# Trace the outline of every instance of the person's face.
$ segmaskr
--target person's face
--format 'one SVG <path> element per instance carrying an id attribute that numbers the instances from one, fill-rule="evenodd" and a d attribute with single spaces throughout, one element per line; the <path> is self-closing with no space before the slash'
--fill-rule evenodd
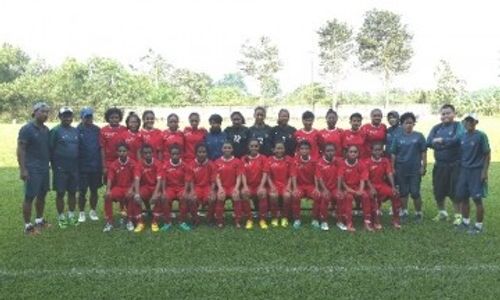
<path id="1" fill-rule="evenodd" d="M 350 121 L 351 127 L 351 129 L 355 131 L 359 129 L 361 125 L 362 120 L 360 119 L 362 118 L 354 117 L 353 118 L 352 117 Z"/>
<path id="2" fill-rule="evenodd" d="M 309 130 L 310 129 L 312 128 L 314 121 L 314 119 L 313 118 L 309 118 L 307 119 L 303 119 L 302 121 L 304 128 Z"/>
<path id="3" fill-rule="evenodd" d="M 310 147 L 307 145 L 301 145 L 299 149 L 299 152 L 302 157 L 306 157 L 309 156 L 310 151 Z"/>
<path id="4" fill-rule="evenodd" d="M 147 129 L 153 129 L 154 127 L 155 120 L 155 116 L 153 114 L 149 113 L 145 115 L 144 118 L 143 123 L 144 121 L 144 127 Z"/>
<path id="5" fill-rule="evenodd" d="M 475 130 L 476 124 L 477 126 L 477 121 L 476 121 L 472 119 L 466 119 L 464 122 L 464 126 L 466 130 L 470 132 Z"/>
<path id="6" fill-rule="evenodd" d="M 118 157 L 123 160 L 126 159 L 128 151 L 126 147 L 122 146 L 120 146 L 117 151 Z"/>
<path id="7" fill-rule="evenodd" d="M 347 158 L 350 160 L 356 160 L 358 157 L 358 151 L 357 147 L 353 146 L 352 146 L 348 148 L 347 154 Z"/>
<path id="8" fill-rule="evenodd" d="M 44 107 L 35 111 L 34 115 L 36 120 L 41 123 L 43 123 L 47 121 L 49 113 L 49 109 L 45 107 Z"/>
<path id="9" fill-rule="evenodd" d="M 221 126 L 221 124 L 216 122 L 211 121 L 210 124 L 212 130 L 216 131 L 220 130 Z"/>
<path id="10" fill-rule="evenodd" d="M 199 125 L 200 120 L 198 115 L 193 115 L 189 118 L 189 122 L 191 126 L 193 129 L 197 129 Z"/>
<path id="11" fill-rule="evenodd" d="M 170 130 L 172 131 L 176 131 L 178 128 L 178 119 L 175 117 L 170 117 L 167 121 L 167 125 Z"/>
<path id="12" fill-rule="evenodd" d="M 258 154 L 259 153 L 260 145 L 257 141 L 251 141 L 248 146 L 249 147 L 249 151 L 250 155 L 254 156 Z"/>
<path id="13" fill-rule="evenodd" d="M 332 145 L 326 145 L 324 151 L 324 157 L 329 161 L 331 161 L 333 158 L 335 154 L 335 147 Z"/>
<path id="14" fill-rule="evenodd" d="M 398 118 L 397 118 L 392 115 L 389 118 L 388 116 L 388 121 L 391 127 L 392 126 L 396 126 L 398 123 Z"/>
<path id="15" fill-rule="evenodd" d="M 231 144 L 227 143 L 225 143 L 222 148 L 223 156 L 227 158 L 231 157 L 233 152 L 233 146 Z"/>
<path id="16" fill-rule="evenodd" d="M 377 144 L 372 147 L 372 155 L 375 159 L 379 159 L 382 156 L 383 152 L 383 147 L 381 145 Z"/>
<path id="17" fill-rule="evenodd" d="M 120 121 L 120 116 L 117 114 L 111 114 L 109 117 L 109 125 L 113 127 L 118 126 Z"/>
<path id="18" fill-rule="evenodd" d="M 206 160 L 207 156 L 207 151 L 205 147 L 199 147 L 197 150 L 196 154 L 198 161 L 202 162 Z"/>
<path id="19" fill-rule="evenodd" d="M 281 143 L 277 143 L 274 148 L 274 152 L 275 156 L 279 158 L 284 157 L 285 151 L 285 146 Z"/>
<path id="20" fill-rule="evenodd" d="M 231 119 L 233 126 L 234 126 L 238 127 L 242 125 L 243 121 L 241 116 L 239 114 L 235 114 Z"/>
<path id="21" fill-rule="evenodd" d="M 131 131 L 135 131 L 134 132 L 139 130 L 139 122 L 137 118 L 136 117 L 132 117 L 133 118 L 130 118 L 128 123 L 128 127 Z"/>
<path id="22" fill-rule="evenodd" d="M 89 125 L 93 124 L 93 115 L 88 115 L 86 116 L 81 119 L 83 124 L 85 125 Z"/>
<path id="23" fill-rule="evenodd" d="M 278 124 L 284 126 L 288 124 L 289 118 L 289 114 L 286 112 L 283 111 L 279 113 L 278 118 Z"/>
<path id="24" fill-rule="evenodd" d="M 335 128 L 336 124 L 338 120 L 338 116 L 336 114 L 332 113 L 331 113 L 326 116 L 327 125 L 330 128 Z"/>
<path id="25" fill-rule="evenodd" d="M 180 150 L 176 148 L 172 148 L 170 152 L 171 160 L 176 163 L 180 160 Z"/>
<path id="26" fill-rule="evenodd" d="M 381 123 L 382 117 L 382 113 L 380 111 L 376 110 L 371 113 L 371 121 L 373 125 L 379 125 Z"/>
<path id="27" fill-rule="evenodd" d="M 152 149 L 148 147 L 149 148 L 144 148 L 142 151 L 142 155 L 147 162 L 148 160 L 148 162 L 152 160 L 153 154 L 153 153 Z"/>
<path id="28" fill-rule="evenodd" d="M 60 116 L 61 124 L 64 126 L 70 126 L 73 120 L 73 114 L 71 113 L 64 113 Z"/>
<path id="29" fill-rule="evenodd" d="M 403 123 L 403 127 L 405 131 L 405 132 L 409 133 L 413 131 L 413 126 L 414 128 L 415 123 L 412 118 L 407 118 Z"/>
<path id="30" fill-rule="evenodd" d="M 444 123 L 449 123 L 453 121 L 455 116 L 455 112 L 450 108 L 443 108 L 445 109 L 441 109 L 441 121 Z"/>
<path id="31" fill-rule="evenodd" d="M 256 110 L 254 114 L 255 122 L 257 124 L 263 124 L 265 120 L 266 116 L 265 112 L 263 110 L 259 109 L 260 110 Z"/>

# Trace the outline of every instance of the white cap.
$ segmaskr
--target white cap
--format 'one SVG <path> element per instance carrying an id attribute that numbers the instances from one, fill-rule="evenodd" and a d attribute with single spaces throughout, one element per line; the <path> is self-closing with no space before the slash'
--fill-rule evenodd
<path id="1" fill-rule="evenodd" d="M 61 107 L 59 111 L 59 115 L 61 115 L 65 113 L 71 113 L 72 115 L 73 111 L 70 107 Z"/>
<path id="2" fill-rule="evenodd" d="M 466 115 L 464 119 L 464 120 L 471 119 L 475 121 L 479 121 L 477 115 L 474 113 L 470 113 Z"/>

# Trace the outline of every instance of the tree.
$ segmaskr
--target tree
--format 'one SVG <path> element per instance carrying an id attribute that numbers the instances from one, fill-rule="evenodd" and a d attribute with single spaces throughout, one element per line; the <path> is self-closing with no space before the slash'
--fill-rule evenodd
<path id="1" fill-rule="evenodd" d="M 231 87 L 236 88 L 246 93 L 247 92 L 247 88 L 242 74 L 238 72 L 239 73 L 230 73 L 224 74 L 223 78 L 220 80 L 216 82 L 216 86 L 225 87 Z"/>
<path id="2" fill-rule="evenodd" d="M 436 68 L 434 73 L 434 77 L 436 81 L 436 85 L 434 106 L 437 107 L 443 104 L 447 103 L 451 103 L 457 106 L 460 106 L 460 101 L 462 97 L 465 93 L 465 82 L 459 79 L 457 75 L 453 71 L 448 61 L 441 59 Z"/>
<path id="3" fill-rule="evenodd" d="M 312 106 L 314 110 L 316 104 L 320 103 L 325 105 L 328 101 L 327 94 L 325 89 L 320 83 L 314 82 L 314 83 L 301 86 L 296 89 L 291 93 L 286 96 L 285 101 L 286 103 L 295 104 L 303 104 L 305 99 L 308 104 Z"/>
<path id="4" fill-rule="evenodd" d="M 328 83 L 331 95 L 333 94 L 335 86 L 344 69 L 346 63 L 352 53 L 353 45 L 352 35 L 353 35 L 352 29 L 345 23 L 341 22 L 336 19 L 327 22 L 325 26 L 320 28 L 317 32 L 319 36 L 319 45 L 320 51 L 319 55 L 322 72 Z M 336 106 L 335 100 L 332 106 Z"/>
<path id="5" fill-rule="evenodd" d="M 30 60 L 29 56 L 23 51 L 19 48 L 13 46 L 5 42 L 0 49 L 0 83 L 7 82 L 11 82 L 20 76 L 25 72 L 27 67 Z"/>
<path id="6" fill-rule="evenodd" d="M 242 59 L 237 62 L 241 70 L 248 76 L 255 78 L 260 83 L 260 93 L 261 97 L 270 98 L 275 97 L 280 92 L 278 79 L 275 78 L 275 74 L 282 69 L 282 64 L 279 58 L 279 51 L 276 45 L 273 45 L 270 38 L 262 35 L 254 46 L 249 40 L 243 44 L 241 49 Z"/>
<path id="7" fill-rule="evenodd" d="M 154 51 L 150 48 L 145 56 L 141 57 L 140 62 L 146 65 L 143 68 L 145 72 L 149 77 L 153 83 L 155 87 L 159 87 L 160 83 L 167 80 L 170 74 L 173 69 L 173 66 L 167 62 L 165 58 L 159 54 Z"/>
<path id="8" fill-rule="evenodd" d="M 408 32 L 406 24 L 402 24 L 400 16 L 394 13 L 389 11 L 373 9 L 365 14 L 364 22 L 356 38 L 358 45 L 357 53 L 359 61 L 363 70 L 367 71 L 371 71 L 378 74 L 382 74 L 385 90 L 386 94 L 392 77 L 409 70 L 413 53 L 411 43 L 413 36 Z M 385 100 L 385 108 L 389 105 L 388 97 L 386 95 Z"/>
<path id="9" fill-rule="evenodd" d="M 206 104 L 208 91 L 212 86 L 212 80 L 209 75 L 203 73 L 199 73 L 191 71 L 187 69 L 176 69 L 172 75 L 172 83 L 179 91 L 185 100 L 185 104 L 189 105 L 198 104 Z M 179 105 L 182 103 L 178 103 Z"/>

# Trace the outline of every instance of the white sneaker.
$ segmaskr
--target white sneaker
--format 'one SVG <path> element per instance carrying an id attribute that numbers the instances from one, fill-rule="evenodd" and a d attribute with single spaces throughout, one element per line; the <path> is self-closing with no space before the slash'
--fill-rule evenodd
<path id="1" fill-rule="evenodd" d="M 134 224 L 130 221 L 129 220 L 126 226 L 126 229 L 129 231 L 133 231 L 135 228 Z"/>
<path id="2" fill-rule="evenodd" d="M 311 226 L 315 228 L 319 228 L 320 226 L 319 222 L 318 220 L 314 220 L 311 222 Z"/>
<path id="3" fill-rule="evenodd" d="M 171 214 L 171 218 L 174 219 L 176 218 L 176 215 L 173 211 Z"/>
<path id="4" fill-rule="evenodd" d="M 328 223 L 326 222 L 322 222 L 321 225 L 321 230 L 324 231 L 328 231 L 329 229 Z"/>
<path id="5" fill-rule="evenodd" d="M 340 230 L 344 231 L 348 230 L 347 229 L 346 225 L 340 222 L 339 221 L 336 225 Z"/>
<path id="6" fill-rule="evenodd" d="M 103 232 L 109 232 L 113 229 L 113 225 L 110 223 L 106 223 L 103 229 Z"/>
<path id="7" fill-rule="evenodd" d="M 86 220 L 86 215 L 84 211 L 82 211 L 79 213 L 78 222 L 80 223 L 84 223 Z"/>
<path id="8" fill-rule="evenodd" d="M 98 221 L 99 219 L 99 218 L 95 210 L 90 210 L 89 212 L 89 216 L 92 221 Z"/>

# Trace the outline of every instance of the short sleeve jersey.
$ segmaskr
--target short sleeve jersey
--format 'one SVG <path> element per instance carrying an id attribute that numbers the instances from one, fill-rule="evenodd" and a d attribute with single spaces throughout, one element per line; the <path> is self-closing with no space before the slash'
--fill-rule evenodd
<path id="1" fill-rule="evenodd" d="M 161 180 L 161 172 L 162 166 L 161 162 L 154 158 L 153 158 L 152 162 L 148 164 L 145 160 L 139 161 L 136 166 L 134 176 L 140 179 L 140 186 L 156 186 L 158 180 Z"/>
<path id="2" fill-rule="evenodd" d="M 78 171 L 78 163 L 77 163 L 79 156 L 79 135 L 77 129 L 71 126 L 64 126 L 58 125 L 51 129 L 50 133 L 51 162 L 53 169 L 65 171 Z"/>
<path id="3" fill-rule="evenodd" d="M 184 130 L 184 159 L 187 161 L 191 161 L 195 159 L 196 155 L 195 150 L 197 145 L 204 142 L 207 132 L 204 128 L 199 128 L 195 130 L 191 127 L 186 127 Z"/>
<path id="4" fill-rule="evenodd" d="M 388 174 L 393 174 L 392 165 L 388 158 L 383 157 L 378 160 L 374 160 L 372 156 L 364 161 L 364 163 L 368 170 L 369 178 L 370 182 L 375 185 L 379 184 L 388 183 L 387 179 Z"/>
<path id="5" fill-rule="evenodd" d="M 107 175 L 109 180 L 111 180 L 111 187 L 115 187 L 129 188 L 133 185 L 134 175 L 136 165 L 135 161 L 128 157 L 124 164 L 118 159 L 112 162 L 109 168 Z"/>
<path id="6" fill-rule="evenodd" d="M 358 160 L 353 164 L 350 164 L 347 160 L 343 160 L 341 166 L 339 170 L 339 174 L 343 179 L 344 183 L 348 186 L 353 189 L 358 189 L 362 181 L 368 180 L 368 173 L 367 169 L 363 163 Z"/>
<path id="7" fill-rule="evenodd" d="M 161 130 L 157 129 L 151 129 L 149 130 L 144 128 L 140 130 L 140 135 L 142 144 L 146 144 L 150 145 L 153 149 L 153 156 L 154 158 L 158 158 L 160 153 L 162 149 L 163 138 Z"/>
<path id="8" fill-rule="evenodd" d="M 209 160 L 208 159 L 201 163 L 195 159 L 191 164 L 189 168 L 188 175 L 186 180 L 193 182 L 195 188 L 206 187 L 211 185 L 215 182 L 216 172 L 217 171 L 214 163 Z"/>
<path id="9" fill-rule="evenodd" d="M 320 131 L 320 146 L 321 152 L 323 152 L 324 146 L 328 144 L 333 144 L 335 148 L 335 156 L 338 157 L 343 157 L 342 136 L 343 129 L 336 128 L 334 129 L 324 129 Z"/>
<path id="10" fill-rule="evenodd" d="M 295 158 L 296 169 L 297 175 L 297 186 L 315 186 L 315 181 L 316 167 L 317 163 L 316 160 L 312 159 L 310 156 L 308 160 L 304 160 L 300 155 Z"/>
<path id="11" fill-rule="evenodd" d="M 121 141 L 121 134 L 127 130 L 127 128 L 121 125 L 113 127 L 109 125 L 105 125 L 107 126 L 102 127 L 100 133 L 100 142 L 101 146 L 104 150 L 104 157 L 105 161 L 109 162 L 113 162 L 118 158 L 117 153 L 117 147 Z"/>
<path id="12" fill-rule="evenodd" d="M 331 162 L 322 157 L 318 162 L 316 168 L 316 177 L 322 180 L 327 188 L 331 191 L 332 190 L 336 190 L 338 186 L 338 180 L 339 166 L 342 162 L 342 160 L 338 158 L 333 158 Z"/>
<path id="13" fill-rule="evenodd" d="M 182 132 L 178 130 L 174 132 L 169 130 L 170 129 L 167 129 L 163 131 L 162 136 L 162 145 L 163 157 L 163 161 L 169 161 L 170 157 L 170 147 L 174 145 L 178 145 L 183 152 L 184 148 L 184 136 Z"/>
<path id="14" fill-rule="evenodd" d="M 304 129 L 300 129 L 295 132 L 295 136 L 297 143 L 296 155 L 298 155 L 299 147 L 299 143 L 304 140 L 309 142 L 311 145 L 310 154 L 312 159 L 316 160 L 321 157 L 320 156 L 319 146 L 320 140 L 320 134 L 318 130 L 314 129 L 310 131 L 305 131 Z"/>
<path id="15" fill-rule="evenodd" d="M 410 133 L 403 133 L 395 138 L 391 147 L 391 153 L 395 155 L 396 159 L 395 164 L 397 168 L 398 175 L 416 175 L 420 172 L 422 158 L 422 154 L 426 149 L 426 142 L 424 136 L 419 132 L 414 131 Z"/>
<path id="16" fill-rule="evenodd" d="M 28 170 L 32 172 L 45 172 L 49 170 L 50 151 L 49 142 L 49 131 L 48 127 L 44 125 L 38 126 L 33 122 L 29 122 L 20 129 L 18 137 L 18 141 L 26 144 L 25 165 Z"/>
<path id="17" fill-rule="evenodd" d="M 225 159 L 224 157 L 220 157 L 215 163 L 217 170 L 217 175 L 219 176 L 221 183 L 224 188 L 232 188 L 236 185 L 237 177 L 243 174 L 244 170 L 243 164 L 239 158 L 233 157 L 229 159 Z"/>
<path id="18" fill-rule="evenodd" d="M 254 157 L 248 155 L 243 157 L 242 161 L 244 165 L 244 174 L 245 174 L 248 186 L 253 187 L 257 187 L 260 185 L 263 175 L 268 172 L 267 159 L 263 154 L 259 154 Z"/>
<path id="19" fill-rule="evenodd" d="M 481 131 L 476 130 L 472 133 L 466 133 L 460 137 L 460 143 L 461 166 L 465 168 L 480 168 L 484 167 L 485 159 L 486 155 L 491 151 L 487 135 Z"/>
<path id="20" fill-rule="evenodd" d="M 278 186 L 283 187 L 287 185 L 290 178 L 296 176 L 297 174 L 294 159 L 288 156 L 282 158 L 278 158 L 274 156 L 269 157 L 267 162 L 269 171 L 269 175 L 270 179 L 274 185 Z"/>

